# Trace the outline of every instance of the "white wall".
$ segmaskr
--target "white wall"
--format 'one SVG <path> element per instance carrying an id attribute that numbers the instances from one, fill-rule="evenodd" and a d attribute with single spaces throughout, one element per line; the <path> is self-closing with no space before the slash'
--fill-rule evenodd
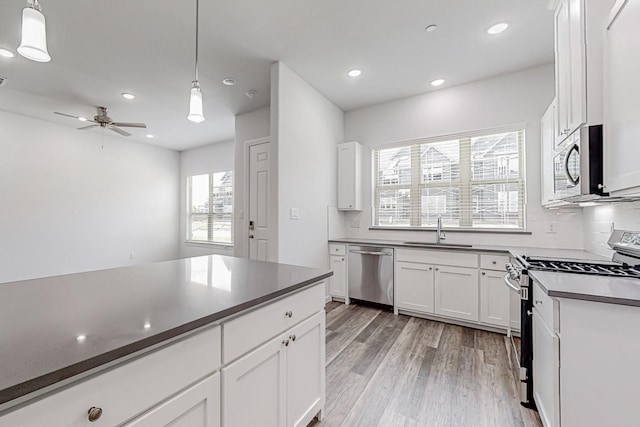
<path id="1" fill-rule="evenodd" d="M 560 210 L 550 211 L 540 208 L 540 119 L 554 96 L 554 65 L 546 65 L 509 74 L 399 100 L 347 112 L 345 116 L 345 141 L 356 140 L 363 144 L 364 206 L 371 206 L 371 153 L 369 147 L 381 144 L 524 123 L 526 127 L 527 219 L 527 229 L 532 235 L 461 233 L 448 233 L 447 241 L 453 243 L 464 243 L 572 248 L 582 248 L 582 221 L 580 210 Z M 361 237 L 406 240 L 431 240 L 435 238 L 433 232 L 417 231 L 407 232 L 368 230 L 371 223 L 371 211 L 367 208 L 362 213 L 345 213 L 345 236 L 350 237 Z M 552 234 L 547 233 L 549 223 L 556 223 L 557 232 Z M 353 221 L 359 221 L 360 228 L 351 228 Z"/>
<path id="2" fill-rule="evenodd" d="M 232 170 L 234 170 L 234 152 L 235 148 L 233 140 L 229 141 L 212 144 L 180 152 L 180 222 L 179 226 L 180 232 L 180 257 L 188 257 L 212 254 L 233 255 L 233 246 L 227 246 L 206 244 L 186 243 L 187 235 L 187 220 L 186 216 L 187 208 L 187 177 L 195 175 Z"/>
<path id="3" fill-rule="evenodd" d="M 0 282 L 18 280 L 171 259 L 177 257 L 179 178 L 179 153 L 131 141 L 105 133 L 103 149 L 101 130 L 82 131 L 11 113 L 0 111 Z M 135 260 L 130 257 L 131 251 L 135 251 Z"/>
<path id="4" fill-rule="evenodd" d="M 235 141 L 234 196 L 234 213 L 235 217 L 234 228 L 234 256 L 243 257 L 248 258 L 248 213 L 246 203 L 247 193 L 246 195 L 247 185 L 246 179 L 248 172 L 245 165 L 246 159 L 246 142 L 257 139 L 270 137 L 270 107 L 263 107 L 263 108 L 235 116 Z"/>
<path id="5" fill-rule="evenodd" d="M 640 202 L 629 203 L 591 207 L 584 208 L 584 245 L 586 250 L 605 256 L 609 257 L 614 253 L 610 249 L 607 244 L 608 239 L 611 233 L 612 224 L 618 229 L 636 231 L 640 231 Z"/>
<path id="6" fill-rule="evenodd" d="M 272 76 L 277 76 L 276 82 L 272 78 L 272 137 L 277 144 L 278 164 L 278 262 L 321 268 L 328 268 L 328 249 L 327 207 L 336 205 L 337 189 L 337 144 L 343 142 L 344 122 L 344 113 L 337 107 L 285 65 L 277 62 L 272 67 Z M 299 209 L 299 220 L 290 219 L 290 208 Z"/>

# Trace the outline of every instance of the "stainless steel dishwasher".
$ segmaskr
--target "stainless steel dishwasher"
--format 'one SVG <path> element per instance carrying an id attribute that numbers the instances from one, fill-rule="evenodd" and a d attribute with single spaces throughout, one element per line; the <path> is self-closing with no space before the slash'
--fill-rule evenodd
<path id="1" fill-rule="evenodd" d="M 375 303 L 393 307 L 394 284 L 393 286 L 394 251 L 392 248 L 368 246 L 350 246 L 348 248 L 348 290 L 350 299 Z"/>

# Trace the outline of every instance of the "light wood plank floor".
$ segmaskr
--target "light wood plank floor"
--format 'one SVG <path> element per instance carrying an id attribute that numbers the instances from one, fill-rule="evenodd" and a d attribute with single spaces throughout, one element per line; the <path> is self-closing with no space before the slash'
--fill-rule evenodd
<path id="1" fill-rule="evenodd" d="M 312 427 L 344 426 L 349 427 L 357 426 L 500 427 L 542 427 L 537 413 L 521 406 L 517 397 L 508 350 L 508 339 L 503 335 L 406 316 L 394 316 L 391 312 L 355 305 L 329 303 L 326 307 L 327 312 L 326 333 L 326 406 L 323 422 L 311 422 Z"/>

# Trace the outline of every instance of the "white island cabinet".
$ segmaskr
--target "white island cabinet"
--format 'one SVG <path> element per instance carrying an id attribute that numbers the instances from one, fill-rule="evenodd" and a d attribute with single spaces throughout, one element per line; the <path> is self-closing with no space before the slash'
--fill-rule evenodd
<path id="1" fill-rule="evenodd" d="M 70 386 L 57 389 L 0 413 L 0 427 L 83 426 L 102 426 L 153 427 L 169 425 L 179 427 L 225 427 L 255 425 L 281 427 L 288 426 L 305 426 L 324 410 L 325 316 L 324 308 L 325 284 L 320 282 L 222 319 L 215 324 L 176 338 L 170 343 L 126 361 L 119 361 L 110 369 L 104 368 L 91 376 L 73 382 Z"/>

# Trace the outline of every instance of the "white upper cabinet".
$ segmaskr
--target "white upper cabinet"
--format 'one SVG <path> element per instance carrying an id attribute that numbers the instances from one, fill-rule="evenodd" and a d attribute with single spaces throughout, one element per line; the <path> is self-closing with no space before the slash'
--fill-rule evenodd
<path id="1" fill-rule="evenodd" d="M 554 191 L 553 172 L 554 164 L 553 159 L 555 143 L 556 127 L 556 100 L 555 98 L 543 116 L 541 122 L 541 200 L 542 206 L 548 206 L 554 202 Z"/>
<path id="2" fill-rule="evenodd" d="M 362 145 L 356 141 L 338 144 L 338 210 L 349 210 L 358 211 L 362 210 Z"/>
<path id="3" fill-rule="evenodd" d="M 607 13 L 615 0 L 558 0 L 555 11 L 555 46 L 557 111 L 556 116 L 556 145 L 560 143 L 585 123 L 592 124 L 603 124 L 602 102 L 603 36 L 605 29 Z"/>
<path id="4" fill-rule="evenodd" d="M 640 169 L 638 165 L 638 155 L 640 151 L 640 84 L 638 80 L 640 73 L 640 2 L 621 0 L 616 3 L 609 16 L 609 22 L 605 35 L 604 103 L 605 133 L 604 145 L 605 149 L 605 183 L 607 191 L 615 192 L 633 189 L 635 193 L 640 192 Z"/>
<path id="5" fill-rule="evenodd" d="M 557 120 L 556 144 L 563 140 L 579 127 L 586 122 L 586 76 L 584 28 L 584 5 L 583 0 L 560 0 L 556 8 L 555 15 L 555 48 L 556 70 Z"/>

